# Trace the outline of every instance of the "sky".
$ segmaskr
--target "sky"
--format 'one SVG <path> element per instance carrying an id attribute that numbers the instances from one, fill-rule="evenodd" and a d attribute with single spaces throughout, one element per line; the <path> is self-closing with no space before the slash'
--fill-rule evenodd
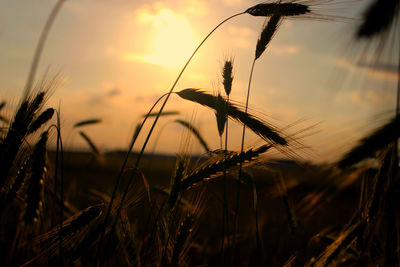
<path id="1" fill-rule="evenodd" d="M 159 97 L 170 89 L 180 70 L 195 48 L 210 30 L 225 18 L 245 10 L 262 1 L 244 0 L 176 0 L 162 1 L 118 0 L 67 0 L 60 11 L 46 41 L 36 78 L 49 80 L 58 74 L 59 82 L 45 105 L 61 109 L 63 136 L 66 148 L 87 149 L 87 145 L 72 125 L 78 121 L 94 118 L 102 119 L 102 123 L 81 128 L 103 151 L 127 148 L 136 125 Z M 334 160 L 347 150 L 364 134 L 384 122 L 394 112 L 397 82 L 398 34 L 389 54 L 384 50 L 378 64 L 374 60 L 374 43 L 356 42 L 353 36 L 363 10 L 369 1 L 345 0 L 335 1 L 302 1 L 311 4 L 315 14 L 304 18 L 284 19 L 273 39 L 260 59 L 256 61 L 250 96 L 250 111 L 269 123 L 291 139 L 292 144 L 286 155 L 296 155 L 304 159 L 318 162 Z M 234 77 L 231 99 L 238 103 L 244 104 L 257 40 L 265 19 L 244 14 L 229 21 L 218 29 L 197 53 L 178 83 L 175 92 L 187 88 L 199 88 L 212 93 L 223 90 L 221 72 L 225 60 L 234 58 Z M 7 103 L 5 114 L 10 116 L 22 95 L 40 32 L 56 1 L 52 0 L 0 0 L 0 100 Z M 158 124 L 146 151 L 173 154 L 184 152 L 203 153 L 201 146 L 192 138 L 190 146 L 186 146 L 187 131 L 173 121 L 177 119 L 184 119 L 194 124 L 213 149 L 221 148 L 214 114 L 211 110 L 183 100 L 173 94 L 167 104 L 165 111 L 179 111 L 180 115 L 162 118 Z M 229 122 L 229 149 L 240 150 L 241 126 L 233 122 Z M 262 140 L 248 131 L 246 137 L 246 148 L 261 144 Z M 134 149 L 139 149 L 149 128 L 145 127 Z M 271 152 L 271 156 L 279 156 L 278 152 Z"/>

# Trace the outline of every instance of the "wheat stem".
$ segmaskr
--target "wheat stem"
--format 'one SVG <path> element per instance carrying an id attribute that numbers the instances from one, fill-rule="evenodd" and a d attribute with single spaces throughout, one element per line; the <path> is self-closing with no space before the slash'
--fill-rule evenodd
<path id="1" fill-rule="evenodd" d="M 194 56 L 201 47 L 206 40 L 210 37 L 215 30 L 216 30 L 223 24 L 229 20 L 237 16 L 244 14 L 244 12 L 242 12 L 231 16 L 227 18 L 218 24 L 202 41 L 194 51 L 187 61 L 176 79 L 166 97 L 156 117 L 143 145 L 138 158 L 137 159 L 135 166 L 138 166 L 150 137 L 159 118 L 166 104 L 176 85 L 181 77 L 183 73 Z"/>
<path id="2" fill-rule="evenodd" d="M 223 204 L 222 225 L 222 242 L 221 255 L 222 267 L 223 265 L 224 256 L 225 236 L 225 221 L 226 223 L 227 229 L 228 231 L 227 236 L 229 236 L 229 224 L 228 220 L 227 203 L 227 186 L 226 188 L 227 178 L 226 166 L 224 163 L 223 172 L 224 172 L 223 177 Z M 226 119 L 226 123 L 225 142 L 224 160 L 225 162 L 227 158 L 228 144 L 228 119 Z M 226 104 L 229 105 L 229 96 L 230 90 L 227 90 L 226 89 L 227 97 Z M 228 114 L 226 114 L 226 117 L 228 117 Z M 232 87 L 228 86 L 229 89 Z M 229 243 L 228 241 L 228 245 L 229 247 Z"/>
<path id="3" fill-rule="evenodd" d="M 235 211 L 235 216 L 234 227 L 233 238 L 232 259 L 232 263 L 234 260 L 235 248 L 236 236 L 238 225 L 238 214 L 239 210 L 240 194 L 240 187 L 242 176 L 242 163 L 240 163 L 239 168 L 239 172 L 237 184 L 236 200 Z M 254 58 L 251 69 L 250 74 L 247 92 L 245 108 L 245 112 L 247 115 L 248 109 L 249 97 L 253 73 L 256 60 L 256 58 Z M 245 134 L 246 128 L 244 124 L 243 127 L 242 133 L 241 148 L 241 153 L 242 153 L 244 149 Z"/>
<path id="4" fill-rule="evenodd" d="M 135 143 L 140 132 L 143 127 L 144 124 L 149 117 L 153 110 L 162 98 L 169 94 L 165 93 L 158 99 L 157 100 L 150 109 L 140 125 L 136 130 L 133 135 L 133 137 L 128 150 L 125 156 L 123 163 L 119 172 L 117 176 L 113 191 L 111 197 L 109 205 L 108 205 L 104 221 L 103 231 L 102 231 L 96 255 L 98 256 L 99 255 L 102 243 L 104 241 L 104 237 L 106 226 L 107 225 L 111 210 L 113 203 L 115 199 L 117 190 L 119 186 L 121 179 L 123 173 L 127 164 L 129 157 Z M 130 184 L 130 182 L 128 182 L 127 188 L 129 188 Z M 122 201 L 121 204 L 118 209 L 119 210 L 122 205 Z"/>
<path id="5" fill-rule="evenodd" d="M 138 167 L 145 150 L 146 146 L 158 120 L 166 104 L 176 85 L 186 69 L 191 60 L 206 40 L 210 37 L 212 33 L 216 30 L 223 24 L 229 20 L 237 16 L 244 14 L 244 11 L 231 16 L 227 18 L 217 25 L 202 41 L 194 51 L 185 64 L 172 86 L 169 92 L 161 97 L 167 95 L 153 123 L 144 143 L 135 164 L 135 167 Z M 116 189 L 118 187 L 120 178 L 118 178 L 116 185 L 114 188 L 113 194 L 106 214 L 105 225 L 106 225 L 112 203 L 115 197 Z M 128 184 L 124 192 L 118 208 L 118 212 L 122 206 L 126 196 L 128 192 L 128 189 L 130 185 L 130 181 L 128 181 Z M 104 233 L 105 227 L 104 227 L 99 244 L 97 254 L 98 256 L 100 252 L 100 247 L 102 242 L 104 238 Z M 134 141 L 132 141 L 129 151 L 132 149 Z M 126 165 L 127 157 L 123 165 Z M 101 261 L 100 266 L 104 265 Z M 118 177 L 122 176 L 119 173 Z M 145 121 L 148 116 L 146 116 Z M 154 104 L 152 108 L 155 106 Z M 142 124 L 143 125 L 144 121 Z"/>
<path id="6" fill-rule="evenodd" d="M 48 35 L 57 15 L 62 7 L 62 6 L 66 0 L 58 0 L 58 1 L 53 8 L 50 14 L 42 31 L 37 45 L 32 63 L 30 69 L 26 84 L 25 86 L 24 95 L 23 99 L 27 99 L 30 93 L 31 88 L 35 77 L 36 72 L 42 52 Z"/>
<path id="7" fill-rule="evenodd" d="M 62 264 L 64 263 L 63 258 L 63 251 L 62 232 L 62 228 L 64 213 L 63 215 L 64 208 L 63 210 L 64 200 L 64 165 L 63 144 L 61 134 L 61 120 L 60 116 L 61 113 L 60 108 L 61 104 L 59 104 L 59 107 L 57 113 L 57 142 L 56 153 L 55 174 L 55 178 L 54 176 L 55 182 L 55 196 L 57 196 L 56 193 L 56 187 L 57 187 L 56 183 L 58 175 L 58 163 L 59 165 L 58 158 L 60 153 L 60 196 L 61 204 L 62 204 L 60 208 L 60 216 L 59 221 L 60 219 L 59 228 L 59 255 L 60 263 Z"/>

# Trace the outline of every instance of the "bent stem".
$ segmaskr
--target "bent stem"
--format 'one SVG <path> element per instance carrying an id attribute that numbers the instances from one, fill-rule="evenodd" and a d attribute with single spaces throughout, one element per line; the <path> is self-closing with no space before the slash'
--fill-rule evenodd
<path id="1" fill-rule="evenodd" d="M 97 252 L 97 256 L 99 256 L 101 245 L 104 240 L 105 229 L 107 225 L 111 210 L 112 206 L 113 205 L 120 182 L 128 161 L 131 152 L 139 134 L 144 124 L 149 117 L 153 110 L 162 98 L 166 96 L 168 94 L 166 93 L 165 93 L 155 102 L 146 115 L 139 127 L 137 131 L 134 132 L 133 137 L 128 150 L 126 154 L 121 168 L 117 176 L 115 185 L 114 186 L 109 205 L 108 204 L 107 210 L 104 221 L 103 229 L 99 243 Z M 130 184 L 130 182 L 128 186 L 127 188 L 129 188 Z"/>
<path id="2" fill-rule="evenodd" d="M 151 135 L 160 116 L 166 104 L 176 85 L 180 79 L 187 67 L 190 62 L 194 56 L 201 47 L 206 40 L 210 37 L 215 30 L 216 30 L 223 24 L 229 20 L 237 16 L 244 14 L 246 12 L 241 12 L 227 18 L 221 22 L 211 31 L 208 34 L 202 41 L 194 51 L 190 57 L 187 61 L 176 79 L 167 95 L 167 96 L 162 105 L 149 132 L 143 145 L 135 166 L 138 167 L 139 164 L 147 144 Z"/>
<path id="3" fill-rule="evenodd" d="M 30 93 L 30 90 L 32 86 L 41 55 L 48 35 L 53 24 L 58 14 L 62 7 L 62 6 L 66 0 L 58 0 L 58 1 L 53 8 L 51 12 L 41 33 L 35 52 L 31 65 L 27 80 L 25 87 L 23 99 L 27 99 Z"/>
<path id="4" fill-rule="evenodd" d="M 172 86 L 169 92 L 163 95 L 163 96 L 167 95 L 153 123 L 140 152 L 135 164 L 135 167 L 138 167 L 139 165 L 145 149 L 152 133 L 159 118 L 166 104 L 176 85 L 180 79 L 190 62 L 194 56 L 204 43 L 212 34 L 216 30 L 223 24 L 229 20 L 235 17 L 246 13 L 244 12 L 240 12 L 229 17 L 220 22 L 215 28 L 211 30 L 194 51 L 185 64 Z M 104 229 L 103 229 L 98 248 L 97 255 L 99 255 L 100 251 L 100 247 L 102 242 L 104 238 L 105 228 L 109 214 L 113 199 L 114 201 L 117 185 L 114 189 L 112 197 L 106 214 L 105 221 Z M 128 183 L 124 192 L 122 198 L 118 207 L 117 211 L 118 213 L 122 206 L 129 189 L 131 180 Z M 120 177 L 122 173 L 121 171 L 116 182 L 119 184 Z M 126 164 L 127 158 L 123 163 L 122 172 Z M 146 120 L 150 111 L 146 116 L 144 121 Z M 131 144 L 130 151 L 133 146 L 133 144 Z M 141 126 L 145 123 L 143 122 Z M 102 263 L 99 265 L 102 266 Z M 154 108 L 154 104 L 152 108 Z"/>

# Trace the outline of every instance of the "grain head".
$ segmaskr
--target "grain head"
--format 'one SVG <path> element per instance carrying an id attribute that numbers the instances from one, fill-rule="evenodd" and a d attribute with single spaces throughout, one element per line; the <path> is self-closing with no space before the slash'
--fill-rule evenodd
<path id="1" fill-rule="evenodd" d="M 308 5 L 292 2 L 281 3 L 281 1 L 274 3 L 264 3 L 258 4 L 247 9 L 245 12 L 253 16 L 261 16 L 265 17 L 274 15 L 285 16 L 297 16 L 306 14 L 311 12 L 310 8 Z"/>

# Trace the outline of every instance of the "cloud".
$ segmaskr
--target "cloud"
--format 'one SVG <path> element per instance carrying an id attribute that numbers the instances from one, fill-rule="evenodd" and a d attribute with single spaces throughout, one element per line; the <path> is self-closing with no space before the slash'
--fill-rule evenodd
<path id="1" fill-rule="evenodd" d="M 292 45 L 273 45 L 268 49 L 273 53 L 279 55 L 290 55 L 297 54 L 301 49 L 301 47 L 300 46 Z"/>
<path id="2" fill-rule="evenodd" d="M 369 90 L 362 89 L 364 90 L 359 90 L 353 91 L 350 93 L 350 97 L 352 101 L 356 103 L 365 105 L 366 104 L 371 104 L 377 107 L 388 107 L 388 104 L 392 104 L 394 108 L 394 104 L 395 94 L 394 90 L 376 89 L 367 89 Z"/>
<path id="3" fill-rule="evenodd" d="M 144 52 L 126 52 L 123 56 L 123 60 L 128 61 L 132 61 L 144 63 L 149 63 L 165 67 L 181 67 L 193 50 L 195 45 L 194 34 L 188 19 L 183 15 L 168 8 L 162 3 L 156 3 L 150 6 L 146 4 L 137 10 L 137 20 L 139 23 L 151 25 L 151 29 L 148 34 L 149 38 L 147 47 L 148 51 Z"/>
<path id="4" fill-rule="evenodd" d="M 250 35 L 251 37 L 254 33 L 254 32 L 251 28 L 247 27 L 240 27 L 230 26 L 228 29 L 229 34 L 230 34 L 232 39 L 232 43 L 238 47 L 243 48 L 248 48 L 252 46 L 252 42 L 250 40 Z"/>
<path id="5" fill-rule="evenodd" d="M 114 97 L 119 95 L 123 92 L 117 87 L 115 87 L 111 89 L 107 92 L 108 97 L 109 96 L 110 97 Z"/>
<path id="6" fill-rule="evenodd" d="M 367 75 L 371 78 L 377 80 L 389 80 L 394 81 L 398 79 L 398 74 L 395 66 L 394 66 L 390 64 L 384 64 L 370 65 L 364 62 L 359 63 L 355 64 L 345 59 L 340 58 L 334 60 L 334 63 L 339 66 L 349 71 L 354 72 L 366 72 Z"/>
<path id="7" fill-rule="evenodd" d="M 243 2 L 242 0 L 223 0 L 224 3 L 230 6 L 238 5 L 239 4 Z"/>
<path id="8" fill-rule="evenodd" d="M 184 8 L 186 13 L 203 16 L 207 14 L 207 7 L 205 1 L 195 0 L 185 0 L 186 5 L 188 5 Z"/>
<path id="9" fill-rule="evenodd" d="M 202 73 L 196 72 L 192 72 L 188 74 L 187 73 L 188 78 L 194 81 L 195 82 L 205 82 L 209 80 L 208 76 Z"/>
<path id="10" fill-rule="evenodd" d="M 92 106 L 95 105 L 111 106 L 116 103 L 119 99 L 118 96 L 120 96 L 123 92 L 123 91 L 120 87 L 113 83 L 109 82 L 102 82 L 97 90 L 90 90 L 86 97 L 86 104 L 88 104 Z"/>

